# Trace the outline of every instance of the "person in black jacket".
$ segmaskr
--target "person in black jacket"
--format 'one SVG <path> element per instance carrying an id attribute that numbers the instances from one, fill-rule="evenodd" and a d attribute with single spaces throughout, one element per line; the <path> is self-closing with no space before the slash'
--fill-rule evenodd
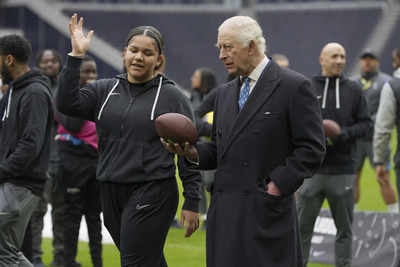
<path id="1" fill-rule="evenodd" d="M 321 106 L 323 119 L 328 119 L 336 121 L 342 129 L 337 137 L 327 139 L 327 152 L 322 165 L 312 179 L 306 179 L 298 191 L 297 204 L 301 237 L 304 257 L 304 267 L 307 264 L 315 221 L 320 211 L 323 201 L 327 198 L 337 230 L 335 246 L 335 263 L 337 267 L 350 267 L 352 251 L 352 227 L 354 200 L 355 164 L 354 155 L 356 148 L 356 139 L 365 136 L 372 126 L 372 121 L 369 115 L 366 99 L 359 84 L 347 78 L 342 75 L 346 60 L 345 48 L 337 43 L 328 43 L 321 51 L 320 60 L 322 75 L 313 77 L 313 83 Z"/>
<path id="2" fill-rule="evenodd" d="M 32 254 L 34 267 L 45 267 L 41 259 L 43 252 L 41 248 L 42 242 L 42 232 L 44 225 L 44 217 L 47 212 L 47 207 L 50 202 L 52 207 L 51 210 L 52 230 L 53 238 L 52 242 L 53 248 L 53 260 L 50 266 L 55 267 L 64 266 L 64 242 L 63 238 L 65 206 L 64 203 L 64 189 L 61 183 L 61 179 L 59 176 L 59 168 L 60 160 L 57 145 L 54 139 L 57 131 L 58 123 L 55 119 L 52 124 L 52 134 L 48 173 L 48 179 L 46 183 L 44 193 L 40 200 L 38 205 L 32 215 L 30 224 L 32 231 Z M 58 85 L 58 78 L 62 65 L 62 57 L 55 49 L 44 49 L 37 54 L 36 64 L 44 75 L 50 80 L 50 87 L 53 97 Z M 80 263 L 75 266 L 80 266 Z"/>
<path id="3" fill-rule="evenodd" d="M 66 191 L 64 199 L 65 205 L 65 211 L 64 220 L 69 223 L 64 225 L 64 267 L 77 267 L 75 259 L 77 254 L 79 232 L 82 216 L 84 215 L 87 226 L 89 238 L 89 244 L 92 263 L 94 267 L 102 267 L 102 248 L 101 221 L 100 214 L 101 210 L 100 205 L 100 195 L 99 184 L 96 178 L 96 171 L 98 156 L 97 150 L 98 146 L 96 130 L 96 126 L 93 122 L 63 115 L 56 111 L 56 117 L 59 122 L 58 129 L 56 137 L 60 160 L 60 176 Z M 80 69 L 80 79 L 79 83 L 81 87 L 97 79 L 97 69 L 96 64 L 93 58 L 87 56 L 82 59 L 82 63 Z"/>
<path id="4" fill-rule="evenodd" d="M 10 85 L 0 104 L 0 229 L 0 267 L 21 266 L 32 266 L 20 251 L 26 228 L 32 213 L 35 208 L 43 192 L 48 164 L 50 147 L 51 125 L 53 118 L 53 113 L 51 95 L 47 78 L 38 71 L 29 69 L 28 61 L 32 50 L 29 41 L 19 35 L 7 35 L 0 38 L 0 72 L 4 83 Z"/>
<path id="5" fill-rule="evenodd" d="M 205 141 L 209 138 L 211 138 L 212 127 L 212 123 L 214 104 L 210 105 L 206 101 L 207 105 L 203 107 L 203 103 L 206 98 L 213 90 L 217 85 L 215 73 L 212 69 L 206 68 L 197 68 L 194 72 L 191 78 L 192 91 L 191 98 L 192 105 L 195 111 L 196 125 L 198 136 Z M 210 193 L 210 189 L 214 180 L 215 170 L 211 170 L 209 171 L 201 171 L 202 181 L 201 195 L 202 197 L 200 203 L 199 210 L 202 215 L 203 223 L 202 229 L 206 228 L 207 199 L 206 196 L 206 188 Z"/>
<path id="6" fill-rule="evenodd" d="M 196 110 L 202 105 L 205 98 L 216 86 L 216 79 L 214 71 L 210 69 L 206 68 L 200 68 L 195 70 L 191 78 L 192 91 L 191 96 L 191 101 L 193 108 L 195 111 L 196 121 L 196 126 L 199 136 L 203 136 L 210 137 L 211 135 L 212 124 L 206 120 L 202 119 L 209 111 L 204 114 L 200 114 L 196 113 Z"/>
<path id="7" fill-rule="evenodd" d="M 163 39 L 158 30 L 150 26 L 136 27 L 129 33 L 123 53 L 123 59 L 127 72 L 114 78 L 95 81 L 79 89 L 79 70 L 82 59 L 89 47 L 93 31 L 84 36 L 82 29 L 83 19 L 74 14 L 70 22 L 70 30 L 72 49 L 60 77 L 60 85 L 56 100 L 57 109 L 64 114 L 95 122 L 99 140 L 99 160 L 97 170 L 97 178 L 100 182 L 102 208 L 104 215 L 104 222 L 121 254 L 121 266 L 141 266 L 152 267 L 167 266 L 163 253 L 163 249 L 169 227 L 174 217 L 178 202 L 178 191 L 175 176 L 175 165 L 174 156 L 164 149 L 160 139 L 155 130 L 154 118 L 162 114 L 172 112 L 180 113 L 193 118 L 191 109 L 187 99 L 178 91 L 173 82 L 162 75 L 155 74 L 161 63 L 161 56 L 163 49 Z M 188 223 L 185 236 L 189 237 L 199 227 L 198 201 L 201 179 L 198 171 L 193 171 L 183 157 L 178 159 L 179 173 L 183 183 L 185 200 L 181 214 L 181 223 Z"/>

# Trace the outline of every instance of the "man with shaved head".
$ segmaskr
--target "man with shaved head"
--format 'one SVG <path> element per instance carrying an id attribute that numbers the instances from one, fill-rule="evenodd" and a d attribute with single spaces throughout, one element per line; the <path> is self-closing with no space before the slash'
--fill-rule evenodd
<path id="1" fill-rule="evenodd" d="M 321 75 L 314 76 L 312 80 L 316 90 L 322 112 L 323 119 L 333 120 L 339 125 L 341 130 L 339 135 L 327 138 L 326 155 L 322 165 L 312 179 L 307 179 L 299 189 L 297 203 L 301 236 L 304 258 L 304 267 L 307 264 L 315 221 L 320 211 L 324 198 L 328 201 L 337 230 L 335 246 L 335 263 L 337 267 L 350 267 L 352 251 L 352 224 L 353 218 L 355 169 L 354 154 L 356 147 L 356 140 L 366 134 L 372 126 L 372 122 L 369 116 L 366 100 L 358 83 L 343 76 L 343 71 L 346 61 L 346 52 L 342 45 L 335 43 L 328 43 L 322 50 L 319 60 L 321 67 Z"/>
<path id="2" fill-rule="evenodd" d="M 207 219 L 207 267 L 299 267 L 303 264 L 294 194 L 306 178 L 311 177 L 320 166 L 325 152 L 325 140 L 323 134 L 321 113 L 316 96 L 309 80 L 303 76 L 287 68 L 281 68 L 265 55 L 266 46 L 262 31 L 258 23 L 250 17 L 238 16 L 227 19 L 219 28 L 217 43 L 220 59 L 229 73 L 235 75 L 235 79 L 215 89 L 217 93 L 214 109 L 212 139 L 210 143 L 198 143 L 194 146 L 187 144 L 184 150 L 179 146 L 165 145 L 169 150 L 186 156 L 188 160 L 197 161 L 201 169 L 217 169 L 212 190 L 212 197 Z"/>

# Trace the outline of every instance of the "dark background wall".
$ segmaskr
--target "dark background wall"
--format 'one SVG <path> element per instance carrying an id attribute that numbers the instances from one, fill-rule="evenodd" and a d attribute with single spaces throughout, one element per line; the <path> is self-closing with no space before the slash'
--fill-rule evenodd
<path id="1" fill-rule="evenodd" d="M 194 70 L 199 67 L 212 67 L 216 72 L 220 83 L 226 80 L 226 72 L 222 64 L 218 59 L 218 52 L 215 46 L 218 26 L 228 17 L 236 15 L 234 11 L 191 12 L 187 11 L 179 13 L 170 11 L 159 12 L 154 11 L 136 12 L 87 10 L 83 11 L 75 10 L 63 10 L 64 14 L 69 16 L 76 12 L 85 18 L 85 24 L 88 29 L 93 29 L 98 37 L 108 42 L 117 49 L 122 51 L 127 34 L 131 28 L 142 25 L 152 25 L 158 28 L 164 36 L 165 42 L 165 52 L 167 60 L 166 74 L 185 88 L 190 88 L 190 78 Z M 356 62 L 364 44 L 382 15 L 381 8 L 336 10 L 260 11 L 256 13 L 259 22 L 264 31 L 267 41 L 268 54 L 277 53 L 286 54 L 289 58 L 293 69 L 310 77 L 320 71 L 318 59 L 322 46 L 328 42 L 335 41 L 342 43 L 346 49 L 348 58 L 347 70 Z M 70 51 L 70 42 L 68 38 L 43 21 L 26 7 L 2 7 L 0 11 L 0 27 L 17 28 L 21 29 L 32 43 L 35 54 L 43 48 L 55 48 L 65 55 Z M 382 57 L 382 69 L 387 72 L 392 73 L 390 52 L 393 47 L 400 46 L 400 34 L 392 37 Z M 99 74 L 101 78 L 111 77 L 120 72 L 122 68 L 122 58 L 116 58 L 121 64 L 121 69 L 114 69 L 95 57 L 98 63 Z M 400 32 L 400 21 L 395 32 Z"/>

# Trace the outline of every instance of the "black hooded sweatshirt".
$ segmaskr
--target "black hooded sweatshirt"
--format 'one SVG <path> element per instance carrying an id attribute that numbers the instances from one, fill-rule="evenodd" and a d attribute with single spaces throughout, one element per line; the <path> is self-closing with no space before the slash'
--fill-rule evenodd
<path id="1" fill-rule="evenodd" d="M 335 138 L 328 138 L 327 149 L 326 155 L 322 165 L 316 173 L 325 174 L 355 174 L 355 162 L 354 158 L 356 139 L 365 136 L 369 131 L 372 126 L 372 121 L 369 115 L 366 99 L 362 92 L 360 85 L 356 82 L 344 77 L 333 77 L 315 76 L 312 80 L 315 87 L 322 111 L 322 115 L 323 119 L 329 119 L 338 123 L 341 128 L 341 134 Z"/>
<path id="2" fill-rule="evenodd" d="M 138 183 L 175 177 L 175 168 L 174 155 L 170 153 L 163 147 L 155 128 L 154 119 L 162 114 L 171 112 L 184 114 L 193 120 L 193 116 L 188 99 L 180 93 L 172 81 L 160 75 L 143 84 L 133 84 L 129 83 L 125 74 L 119 75 L 115 78 L 99 80 L 79 89 L 79 80 L 81 59 L 68 56 L 66 65 L 60 75 L 59 88 L 56 98 L 56 104 L 59 111 L 67 115 L 95 122 L 99 141 L 99 160 L 97 170 L 97 179 L 104 182 L 123 183 Z M 178 161 L 179 174 L 183 183 L 185 200 L 183 208 L 188 210 L 197 211 L 200 197 L 199 191 L 201 182 L 201 178 L 199 172 L 190 168 L 189 163 L 179 156 Z"/>
<path id="3" fill-rule="evenodd" d="M 7 182 L 30 189 L 36 195 L 41 196 L 46 178 L 46 174 L 48 166 L 51 136 L 51 127 L 53 119 L 53 112 L 51 92 L 49 88 L 49 79 L 36 70 L 31 70 L 10 83 L 8 91 L 1 102 L 0 135 L 0 183 L 5 183 Z"/>

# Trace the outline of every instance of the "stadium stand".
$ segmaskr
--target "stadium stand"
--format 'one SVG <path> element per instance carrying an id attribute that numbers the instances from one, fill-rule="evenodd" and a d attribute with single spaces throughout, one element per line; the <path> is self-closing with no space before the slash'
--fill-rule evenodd
<path id="1" fill-rule="evenodd" d="M 233 8 L 235 0 L 134 0 L 137 2 L 125 0 L 112 0 L 125 3 L 111 5 L 109 0 L 85 0 L 74 4 L 73 0 L 61 1 L 25 1 L 19 0 L 17 4 L 9 0 L 0 11 L 0 27 L 21 29 L 27 37 L 32 41 L 34 52 L 47 47 L 55 48 L 65 55 L 70 49 L 66 22 L 69 16 L 76 12 L 85 17 L 87 28 L 95 30 L 96 43 L 103 42 L 105 45 L 94 48 L 91 53 L 98 63 L 99 77 L 110 77 L 121 71 L 122 63 L 119 53 L 126 35 L 131 28 L 140 25 L 152 25 L 158 27 L 166 38 L 167 75 L 188 89 L 190 75 L 198 65 L 208 66 L 216 70 L 220 82 L 225 80 L 226 73 L 218 58 L 217 51 L 214 45 L 216 41 L 217 27 L 225 18 L 244 12 L 241 8 Z M 260 0 L 247 0 L 247 4 L 252 3 L 246 10 L 252 10 L 258 19 L 265 32 L 267 39 L 268 53 L 284 53 L 290 58 L 292 68 L 309 76 L 319 72 L 318 54 L 322 46 L 329 41 L 339 41 L 346 47 L 348 56 L 347 72 L 357 61 L 360 51 L 366 46 L 366 42 L 381 19 L 386 5 L 383 1 L 325 1 L 302 3 L 295 3 L 291 1 L 276 1 L 280 4 L 270 4 L 272 1 Z M 210 4 L 220 3 L 222 5 L 164 5 L 156 4 L 144 5 L 135 3 L 144 1 L 155 1 L 178 4 L 183 1 Z M 53 13 L 34 6 L 42 2 L 50 8 L 58 9 L 59 13 L 53 20 L 46 18 L 46 14 Z M 392 39 L 387 42 L 388 50 L 400 38 L 392 34 Z M 390 73 L 392 67 L 384 61 L 383 70 Z M 388 55 L 390 62 L 390 52 L 385 51 Z M 226 6 L 229 1 L 232 5 Z M 398 26 L 394 32 L 399 31 Z M 105 5 L 99 5 L 100 1 Z M 112 53 L 107 50 L 113 49 Z"/>
<path id="2" fill-rule="evenodd" d="M 346 50 L 347 54 L 348 66 L 357 58 L 364 44 L 375 25 L 381 17 L 382 11 L 378 6 L 364 9 L 354 9 L 330 10 L 325 9 L 303 10 L 268 10 L 257 12 L 257 16 L 266 36 L 270 53 L 283 53 L 289 57 L 291 64 L 291 68 L 309 76 L 319 73 L 320 68 L 318 61 L 320 50 L 327 42 L 336 41 L 342 43 Z"/>
<path id="3" fill-rule="evenodd" d="M 383 51 L 385 51 L 382 57 L 381 58 L 381 67 L 383 71 L 384 69 L 387 73 L 391 73 L 393 72 L 392 61 L 391 53 L 394 48 L 400 48 L 400 18 L 400 12 L 398 12 L 397 17 L 397 23 L 396 23 L 392 32 L 398 34 L 391 34 L 389 40 L 387 41 Z"/>

